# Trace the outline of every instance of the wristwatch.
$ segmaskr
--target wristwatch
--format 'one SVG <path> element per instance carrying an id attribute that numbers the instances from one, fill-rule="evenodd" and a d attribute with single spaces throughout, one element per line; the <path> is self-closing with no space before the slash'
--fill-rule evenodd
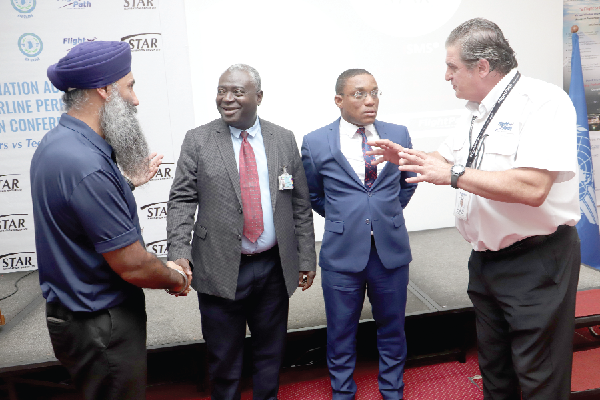
<path id="1" fill-rule="evenodd" d="M 465 170 L 465 166 L 458 164 L 456 164 L 452 166 L 451 171 L 451 186 L 456 189 L 458 188 L 457 186 L 457 182 L 458 178 L 464 174 Z"/>

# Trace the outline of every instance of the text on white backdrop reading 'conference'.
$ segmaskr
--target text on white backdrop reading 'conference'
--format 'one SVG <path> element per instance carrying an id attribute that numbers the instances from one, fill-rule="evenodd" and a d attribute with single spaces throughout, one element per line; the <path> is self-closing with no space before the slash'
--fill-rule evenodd
<path id="1" fill-rule="evenodd" d="M 0 82 L 0 133 L 39 132 L 44 133 L 58 125 L 59 116 L 64 107 L 60 97 L 38 97 L 47 94 L 57 94 L 61 93 L 48 81 L 24 81 L 20 82 Z M 0 150 L 6 150 L 11 148 L 18 149 L 37 146 L 37 141 L 27 138 L 24 142 L 7 143 L 0 141 Z M 51 116 L 31 115 L 32 114 L 54 113 L 56 117 Z M 37 96 L 32 99 L 22 98 L 28 96 Z"/>

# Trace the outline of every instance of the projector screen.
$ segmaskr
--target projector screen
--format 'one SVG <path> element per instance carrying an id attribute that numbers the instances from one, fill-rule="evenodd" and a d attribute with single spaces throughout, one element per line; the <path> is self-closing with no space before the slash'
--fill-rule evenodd
<path id="1" fill-rule="evenodd" d="M 452 29 L 469 18 L 480 17 L 490 19 L 498 24 L 516 52 L 520 70 L 524 75 L 542 79 L 562 87 L 562 0 L 372 0 L 368 2 L 355 0 L 330 0 L 291 2 L 264 0 L 232 0 L 225 2 L 201 0 L 185 0 L 195 123 L 201 125 L 219 117 L 214 101 L 219 76 L 230 64 L 243 63 L 254 66 L 261 74 L 264 97 L 258 116 L 294 131 L 299 147 L 304 135 L 337 119 L 340 114 L 333 101 L 335 81 L 341 72 L 350 68 L 364 68 L 373 74 L 382 92 L 378 116 L 379 120 L 408 126 L 415 149 L 434 151 L 455 127 L 457 116 L 464 111 L 464 100 L 457 99 L 449 83 L 444 80 L 445 64 L 445 40 Z M 405 211 L 407 229 L 411 231 L 453 226 L 454 189 L 421 183 Z M 315 228 L 317 240 L 322 238 L 323 220 L 315 213 Z"/>

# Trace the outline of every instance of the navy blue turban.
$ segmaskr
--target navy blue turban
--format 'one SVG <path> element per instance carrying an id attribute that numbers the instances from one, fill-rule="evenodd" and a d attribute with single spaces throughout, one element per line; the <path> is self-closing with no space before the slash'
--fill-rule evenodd
<path id="1" fill-rule="evenodd" d="M 65 92 L 71 89 L 92 89 L 107 86 L 119 80 L 131 71 L 131 51 L 128 43 L 116 41 L 91 41 L 79 44 L 72 48 L 65 57 L 61 58 L 58 63 L 50 66 L 47 71 L 47 75 L 52 84 L 58 89 Z"/>

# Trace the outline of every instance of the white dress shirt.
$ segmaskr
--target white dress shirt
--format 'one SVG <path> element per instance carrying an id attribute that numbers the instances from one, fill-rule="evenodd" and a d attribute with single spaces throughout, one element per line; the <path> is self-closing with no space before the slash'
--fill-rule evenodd
<path id="1" fill-rule="evenodd" d="M 272 211 L 267 160 L 259 119 L 258 117 L 251 128 L 247 129 L 248 135 L 247 139 L 252 147 L 255 157 L 260 188 L 264 230 L 255 243 L 253 243 L 242 234 L 242 254 L 247 254 L 260 253 L 271 248 L 277 243 Z M 237 165 L 239 173 L 239 156 L 242 142 L 241 133 L 242 130 L 229 126 Z"/>
<path id="2" fill-rule="evenodd" d="M 356 173 L 363 184 L 365 179 L 365 161 L 362 150 L 362 136 L 357 131 L 359 127 L 344 120 L 344 118 L 340 118 L 340 123 L 339 127 L 340 135 L 340 143 L 341 151 L 350 164 L 353 169 Z M 365 126 L 365 133 L 368 141 L 372 140 L 376 140 L 380 138 L 373 124 Z M 382 163 L 377 165 L 377 169 L 378 177 L 387 162 Z"/>
<path id="3" fill-rule="evenodd" d="M 517 168 L 533 168 L 559 172 L 545 201 L 540 207 L 534 207 L 517 203 L 505 203 L 470 194 L 466 220 L 456 217 L 456 227 L 476 251 L 499 250 L 529 236 L 551 234 L 562 224 L 574 226 L 580 218 L 578 177 L 576 112 L 568 95 L 559 87 L 539 80 L 522 76 L 492 119 L 485 133 L 489 135 L 484 142 L 483 155 L 479 169 L 489 171 L 501 171 Z M 502 79 L 488 94 L 481 103 L 468 102 L 466 107 L 469 111 L 455 134 L 448 137 L 438 150 L 443 157 L 455 164 L 466 164 L 470 146 L 468 134 L 472 116 L 476 117 L 473 127 L 472 142 L 474 142 L 495 103 L 517 71 L 513 70 Z"/>

